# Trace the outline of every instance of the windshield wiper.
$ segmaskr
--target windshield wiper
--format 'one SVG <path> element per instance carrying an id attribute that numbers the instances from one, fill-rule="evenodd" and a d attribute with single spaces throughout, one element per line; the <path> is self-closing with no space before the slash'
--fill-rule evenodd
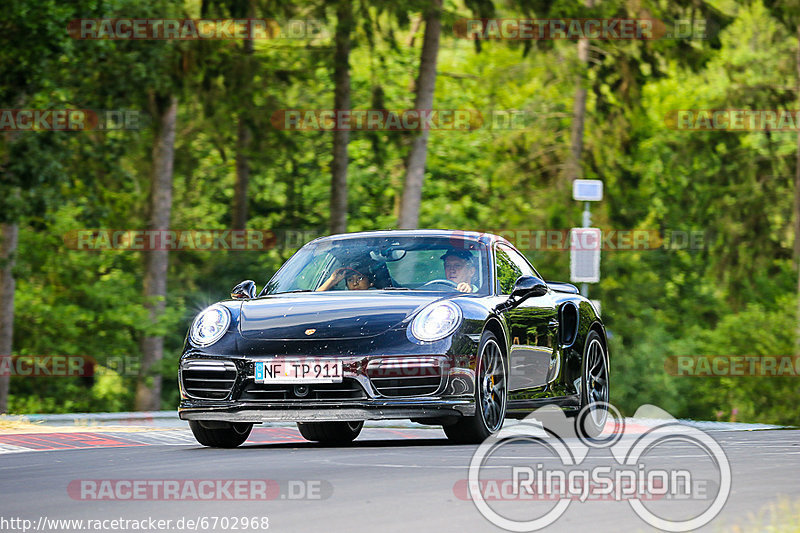
<path id="1" fill-rule="evenodd" d="M 410 288 L 406 287 L 386 287 L 382 289 L 380 290 L 411 290 Z"/>

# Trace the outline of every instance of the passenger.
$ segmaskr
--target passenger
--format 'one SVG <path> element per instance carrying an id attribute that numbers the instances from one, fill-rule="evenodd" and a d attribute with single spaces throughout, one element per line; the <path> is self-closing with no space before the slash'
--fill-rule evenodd
<path id="1" fill-rule="evenodd" d="M 439 258 L 444 261 L 445 278 L 456 284 L 456 289 L 461 292 L 470 293 L 478 291 L 478 287 L 472 284 L 476 271 L 474 255 L 469 251 L 461 249 L 451 249 Z"/>
<path id="2" fill-rule="evenodd" d="M 335 270 L 330 276 L 316 291 L 326 291 L 331 289 L 344 279 L 346 280 L 346 287 L 350 290 L 363 290 L 370 289 L 375 287 L 375 277 L 367 265 L 353 265 L 353 267 L 345 267 Z"/>

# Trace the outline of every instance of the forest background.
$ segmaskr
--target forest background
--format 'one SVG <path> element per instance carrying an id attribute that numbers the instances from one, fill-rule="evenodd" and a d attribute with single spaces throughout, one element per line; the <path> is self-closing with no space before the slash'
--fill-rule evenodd
<path id="1" fill-rule="evenodd" d="M 680 355 L 790 355 L 797 352 L 797 259 L 800 252 L 797 124 L 782 130 L 732 131 L 682 128 L 673 120 L 678 109 L 798 110 L 800 7 L 791 1 L 653 1 L 413 0 L 389 1 L 133 0 L 6 0 L 0 10 L 0 102 L 2 109 L 86 109 L 131 112 L 136 119 L 101 131 L 2 131 L 0 151 L 0 353 L 19 358 L 48 355 L 85 357 L 97 363 L 91 377 L 0 376 L 0 412 L 20 413 L 170 409 L 177 405 L 176 365 L 187 328 L 199 309 L 225 297 L 239 280 L 256 279 L 259 289 L 288 257 L 309 238 L 336 232 L 399 228 L 443 228 L 505 233 L 549 280 L 569 280 L 569 249 L 537 244 L 529 235 L 564 232 L 580 224 L 583 205 L 570 197 L 574 178 L 603 180 L 606 197 L 592 206 L 594 227 L 649 236 L 648 247 L 608 244 L 602 253 L 602 281 L 590 286 L 590 298 L 600 300 L 610 342 L 613 402 L 629 415 L 642 403 L 655 403 L 678 417 L 794 424 L 800 417 L 797 377 L 680 377 L 668 372 L 670 358 Z M 700 32 L 654 39 L 472 39 L 464 36 L 464 20 L 487 19 L 656 19 L 673 28 L 682 20 Z M 282 32 L 269 39 L 178 40 L 79 39 L 69 21 L 108 18 L 188 19 L 259 18 L 276 20 Z M 285 128 L 279 119 L 286 110 L 393 109 L 475 110 L 481 114 L 465 129 L 336 131 Z M 262 250 L 86 250 L 75 241 L 86 230 L 249 229 L 275 238 Z"/>

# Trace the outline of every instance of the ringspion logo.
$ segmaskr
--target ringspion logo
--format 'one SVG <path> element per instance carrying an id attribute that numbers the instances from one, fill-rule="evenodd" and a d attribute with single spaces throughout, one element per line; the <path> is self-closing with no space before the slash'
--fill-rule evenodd
<path id="1" fill-rule="evenodd" d="M 623 438 L 625 423 L 614 406 L 606 404 L 586 407 L 576 417 L 593 416 L 591 409 L 605 409 L 613 420 L 613 430 L 590 440 L 576 430 L 576 421 L 567 418 L 561 409 L 551 406 L 538 409 L 519 424 L 505 428 L 482 443 L 474 453 L 468 469 L 468 478 L 456 482 L 452 489 L 457 498 L 472 501 L 478 511 L 494 525 L 513 532 L 527 532 L 541 530 L 555 523 L 571 506 L 590 501 L 627 502 L 633 512 L 649 525 L 669 532 L 686 532 L 705 526 L 719 514 L 730 494 L 732 474 L 730 464 L 721 446 L 710 436 L 697 428 L 683 425 L 656 406 L 646 405 L 639 408 L 633 417 L 659 421 L 636 438 Z M 677 445 L 697 457 L 689 466 L 671 453 Z"/>

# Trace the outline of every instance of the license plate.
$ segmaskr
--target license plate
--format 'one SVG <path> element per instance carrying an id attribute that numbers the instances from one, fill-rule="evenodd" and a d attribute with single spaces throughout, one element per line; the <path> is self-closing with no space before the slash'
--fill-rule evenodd
<path id="1" fill-rule="evenodd" d="M 255 361 L 255 372 L 254 379 L 256 383 L 292 384 L 297 383 L 338 383 L 343 381 L 343 365 L 341 360 L 303 359 L 276 359 L 268 361 Z"/>

